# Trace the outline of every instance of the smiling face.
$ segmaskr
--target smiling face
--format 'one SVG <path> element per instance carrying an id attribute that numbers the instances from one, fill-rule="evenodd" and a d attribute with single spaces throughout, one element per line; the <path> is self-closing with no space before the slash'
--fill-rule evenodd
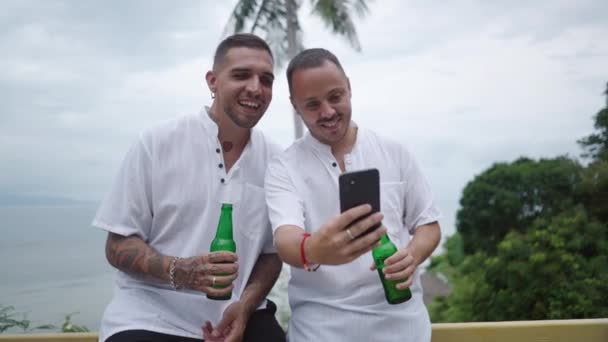
<path id="1" fill-rule="evenodd" d="M 215 94 L 214 106 L 217 111 L 216 115 L 223 113 L 236 125 L 242 128 L 253 128 L 266 111 L 272 99 L 272 87 L 274 79 L 273 70 L 273 59 L 267 51 L 262 49 L 242 47 L 230 48 L 220 63 L 215 66 L 214 70 L 207 73 L 206 78 L 209 87 Z"/>
<path id="2" fill-rule="evenodd" d="M 291 77 L 291 100 L 294 107 L 300 115 L 313 137 L 325 144 L 335 147 L 341 143 L 346 138 L 351 118 L 351 93 L 349 81 L 344 72 L 333 63 L 326 60 L 320 66 L 298 69 L 294 71 Z"/>

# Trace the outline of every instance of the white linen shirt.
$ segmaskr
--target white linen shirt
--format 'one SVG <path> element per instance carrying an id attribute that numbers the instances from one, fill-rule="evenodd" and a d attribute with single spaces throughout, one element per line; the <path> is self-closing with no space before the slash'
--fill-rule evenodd
<path id="1" fill-rule="evenodd" d="M 291 277 L 288 288 L 290 306 L 292 311 L 288 334 L 289 341 L 409 341 L 413 342 L 430 341 L 431 328 L 428 313 L 422 301 L 422 291 L 418 271 L 413 275 L 412 300 L 394 306 L 387 303 L 377 271 L 370 271 L 373 260 L 370 252 L 347 264 L 337 266 L 323 265 L 315 272 L 308 272 L 301 268 L 291 267 Z M 284 225 L 295 225 L 311 233 L 340 212 L 338 178 L 341 172 L 329 146 L 322 144 L 308 133 L 269 163 L 265 181 L 266 199 L 273 231 Z M 409 152 L 399 144 L 383 138 L 368 130 L 358 128 L 356 143 L 351 152 L 344 157 L 346 172 L 377 167 L 381 181 L 381 210 L 384 215 L 383 224 L 387 227 L 390 240 L 399 247 L 404 247 L 417 227 L 437 221 L 440 215 L 433 202 L 430 187 Z"/>
<path id="2" fill-rule="evenodd" d="M 280 151 L 278 146 L 267 139 L 260 131 L 252 130 L 250 141 L 234 166 L 226 173 L 216 125 L 204 110 L 199 113 L 174 119 L 143 132 L 138 140 L 127 154 L 109 194 L 102 203 L 93 222 L 94 226 L 123 236 L 138 235 L 155 250 L 161 254 L 186 258 L 208 252 L 218 224 L 222 202 L 233 203 L 233 225 L 239 265 L 239 275 L 234 284 L 232 299 L 228 301 L 208 300 L 204 293 L 185 289 L 173 290 L 169 284 L 149 280 L 120 271 L 116 274 L 113 298 L 104 313 L 100 330 L 101 342 L 116 332 L 133 329 L 142 329 L 186 337 L 202 338 L 202 326 L 206 319 L 217 325 L 225 308 L 240 297 L 259 254 L 275 252 L 264 199 L 263 178 L 267 163 L 271 156 Z"/>

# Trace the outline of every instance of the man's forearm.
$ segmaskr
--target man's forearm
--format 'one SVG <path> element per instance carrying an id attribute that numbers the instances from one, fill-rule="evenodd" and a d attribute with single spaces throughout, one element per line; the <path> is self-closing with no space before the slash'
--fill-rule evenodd
<path id="1" fill-rule="evenodd" d="M 277 280 L 282 268 L 282 262 L 278 255 L 273 253 L 274 254 L 263 254 L 259 256 L 253 269 L 246 286 L 241 296 L 240 300 L 245 304 L 244 306 L 249 316 L 253 313 L 262 301 L 268 294 Z"/>
<path id="2" fill-rule="evenodd" d="M 106 257 L 110 264 L 120 270 L 129 273 L 143 276 L 165 282 L 169 280 L 168 271 L 170 258 L 164 256 L 157 252 L 148 245 L 138 236 L 129 236 L 127 237 L 112 233 L 109 233 L 106 245 Z"/>
<path id="3" fill-rule="evenodd" d="M 278 254 L 283 261 L 293 267 L 303 268 L 300 253 L 300 244 L 302 241 L 304 230 L 296 226 L 286 225 L 278 228 L 274 235 L 275 243 Z"/>
<path id="4" fill-rule="evenodd" d="M 436 221 L 429 224 L 417 227 L 413 237 L 407 247 L 414 258 L 417 266 L 429 257 L 438 245 L 441 238 L 441 233 L 439 225 Z"/>

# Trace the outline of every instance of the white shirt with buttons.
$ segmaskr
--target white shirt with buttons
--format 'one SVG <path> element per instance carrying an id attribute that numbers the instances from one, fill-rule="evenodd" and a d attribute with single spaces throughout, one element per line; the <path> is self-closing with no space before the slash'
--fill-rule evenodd
<path id="1" fill-rule="evenodd" d="M 132 329 L 142 329 L 175 335 L 202 339 L 202 326 L 206 319 L 217 325 L 224 309 L 241 295 L 258 256 L 263 253 L 275 253 L 263 193 L 263 177 L 269 159 L 280 150 L 279 146 L 268 140 L 260 131 L 253 129 L 249 143 L 234 166 L 226 174 L 217 126 L 204 110 L 197 114 L 185 116 L 168 121 L 144 132 L 128 152 L 109 193 L 101 205 L 93 222 L 94 226 L 123 236 L 138 235 L 155 250 L 164 255 L 183 257 L 197 256 L 208 251 L 218 224 L 222 202 L 233 203 L 233 225 L 239 263 L 239 275 L 230 301 L 209 301 L 203 293 L 185 289 L 173 290 L 168 284 L 148 280 L 117 270 L 113 299 L 104 313 L 100 330 L 100 341 L 117 332 Z"/>
<path id="2" fill-rule="evenodd" d="M 292 267 L 288 291 L 292 315 L 289 325 L 288 337 L 290 341 L 409 341 L 413 342 L 430 341 L 431 328 L 428 313 L 422 301 L 422 291 L 418 270 L 414 275 L 411 299 L 406 303 L 391 305 L 387 303 L 377 272 L 368 270 L 373 263 L 371 251 L 348 264 L 336 266 L 323 265 L 315 272 L 308 272 L 304 269 Z M 330 218 L 340 213 L 338 179 L 341 171 L 328 145 L 322 144 L 308 133 L 303 138 L 297 141 L 284 152 L 270 162 L 266 175 L 265 184 L 266 197 L 273 233 L 282 225 L 295 225 L 310 233 L 315 231 Z M 346 172 L 371 168 L 379 168 L 381 184 L 381 210 L 384 215 L 383 223 L 387 228 L 390 239 L 399 247 L 405 246 L 416 228 L 422 225 L 438 221 L 440 214 L 433 201 L 430 187 L 413 157 L 402 145 L 379 136 L 368 130 L 358 128 L 356 142 L 351 152 L 344 157 Z"/>

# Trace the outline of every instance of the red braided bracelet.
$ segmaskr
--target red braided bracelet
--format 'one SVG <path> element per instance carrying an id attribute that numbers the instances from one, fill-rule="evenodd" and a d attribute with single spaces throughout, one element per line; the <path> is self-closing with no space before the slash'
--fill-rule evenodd
<path id="1" fill-rule="evenodd" d="M 309 272 L 313 272 L 317 270 L 320 266 L 320 264 L 313 265 L 309 265 L 305 255 L 304 247 L 304 243 L 307 238 L 311 236 L 312 235 L 308 233 L 304 233 L 300 244 L 300 253 L 301 261 L 305 270 Z"/>

